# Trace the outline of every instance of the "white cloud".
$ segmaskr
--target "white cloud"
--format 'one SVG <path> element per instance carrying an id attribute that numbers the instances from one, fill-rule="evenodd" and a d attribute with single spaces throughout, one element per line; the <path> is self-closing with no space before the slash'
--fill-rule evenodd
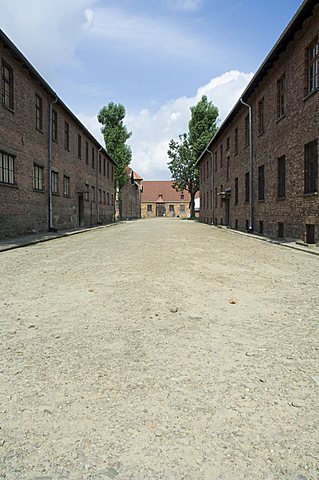
<path id="1" fill-rule="evenodd" d="M 254 74 L 235 71 L 231 71 L 212 79 L 205 85 L 200 87 L 193 97 L 181 97 L 166 103 L 154 112 L 144 108 L 138 113 L 129 112 L 125 120 L 125 124 L 133 133 L 129 143 L 132 147 L 133 155 L 132 167 L 145 179 L 169 179 L 170 175 L 167 166 L 168 159 L 167 155 L 168 143 L 171 138 L 178 139 L 179 134 L 187 131 L 190 114 L 189 108 L 197 103 L 204 94 L 219 108 L 221 121 L 225 118 L 240 96 Z M 85 125 L 102 141 L 99 125 L 95 117 L 78 114 Z"/>
<path id="2" fill-rule="evenodd" d="M 109 6 L 104 6 L 100 8 L 85 9 L 86 22 L 84 28 L 91 37 L 95 36 L 104 38 L 113 42 L 114 47 L 122 47 L 129 51 L 141 51 L 153 56 L 167 59 L 167 56 L 183 59 L 190 59 L 196 62 L 207 62 L 207 55 L 211 55 L 211 49 L 202 41 L 198 39 L 195 35 L 188 32 L 170 21 L 145 15 L 128 13 L 122 9 L 116 8 Z"/>
<path id="3" fill-rule="evenodd" d="M 167 0 L 168 4 L 171 8 L 175 10 L 188 11 L 193 11 L 197 10 L 200 6 L 202 2 L 202 0 Z"/>

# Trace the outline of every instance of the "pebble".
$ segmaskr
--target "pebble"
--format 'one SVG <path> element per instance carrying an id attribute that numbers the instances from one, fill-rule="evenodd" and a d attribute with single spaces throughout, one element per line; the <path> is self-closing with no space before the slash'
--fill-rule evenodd
<path id="1" fill-rule="evenodd" d="M 108 468 L 106 472 L 106 475 L 110 478 L 112 479 L 119 475 L 119 472 L 116 470 L 112 468 Z"/>
<path id="2" fill-rule="evenodd" d="M 163 431 L 161 429 L 157 428 L 154 430 L 154 433 L 157 438 L 158 437 L 162 437 L 163 435 Z"/>
<path id="3" fill-rule="evenodd" d="M 178 307 L 174 306 L 173 305 L 170 309 L 170 312 L 173 313 L 177 313 L 178 311 Z"/>
<path id="4" fill-rule="evenodd" d="M 4 439 L 0 439 L 0 446 L 3 446 L 5 444 L 5 440 Z"/>

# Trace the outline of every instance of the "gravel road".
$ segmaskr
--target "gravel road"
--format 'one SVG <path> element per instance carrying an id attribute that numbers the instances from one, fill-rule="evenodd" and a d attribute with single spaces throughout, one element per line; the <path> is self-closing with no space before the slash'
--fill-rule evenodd
<path id="1" fill-rule="evenodd" d="M 155 219 L 133 222 L 88 232 L 0 254 L 0 324 L 0 478 L 8 480 L 109 480 L 319 480 L 319 348 L 318 339 L 319 287 L 319 258 L 191 221 Z"/>

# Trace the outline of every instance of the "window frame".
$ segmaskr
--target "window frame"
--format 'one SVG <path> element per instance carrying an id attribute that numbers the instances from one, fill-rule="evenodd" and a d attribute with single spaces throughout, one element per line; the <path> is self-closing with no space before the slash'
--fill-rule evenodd
<path id="1" fill-rule="evenodd" d="M 66 120 L 64 123 L 64 149 L 68 151 L 70 151 L 70 127 L 68 122 Z"/>
<path id="2" fill-rule="evenodd" d="M 277 120 L 279 120 L 285 116 L 286 114 L 286 74 L 284 73 L 277 81 Z"/>
<path id="3" fill-rule="evenodd" d="M 307 143 L 304 147 L 304 194 L 314 194 L 318 193 L 318 140 L 316 139 L 311 142 Z"/>
<path id="4" fill-rule="evenodd" d="M 1 150 L 0 153 L 0 184 L 7 185 L 16 185 L 15 176 L 15 156 Z M 5 165 L 5 158 L 6 160 L 7 165 Z M 7 178 L 7 180 L 4 179 Z"/>
<path id="5" fill-rule="evenodd" d="M 319 90 L 319 40 L 317 35 L 308 46 L 306 49 L 306 93 L 305 91 L 306 96 L 310 95 L 315 92 Z M 311 59 L 311 53 L 314 49 L 314 54 Z M 312 75 L 311 70 L 314 66 L 314 72 Z"/>
<path id="6" fill-rule="evenodd" d="M 38 94 L 37 93 L 35 94 L 36 100 L 35 104 L 36 116 L 36 130 L 37 130 L 42 133 L 43 133 L 43 101 L 42 97 Z"/>
<path id="7" fill-rule="evenodd" d="M 52 123 L 51 127 L 52 131 L 52 140 L 56 142 L 58 142 L 58 115 L 56 110 L 54 109 L 52 109 Z"/>
<path id="8" fill-rule="evenodd" d="M 13 69 L 6 61 L 2 59 L 1 62 L 1 71 L 2 87 L 1 91 L 2 101 L 3 106 L 9 110 L 14 111 L 14 76 Z M 5 71 L 7 69 L 9 74 L 7 78 Z M 8 89 L 8 94 L 6 91 L 6 86 Z M 8 102 L 7 104 L 6 98 L 8 98 Z"/>
<path id="9" fill-rule="evenodd" d="M 277 197 L 278 199 L 282 199 L 286 198 L 286 156 L 282 156 L 278 158 L 277 163 Z"/>
<path id="10" fill-rule="evenodd" d="M 36 163 L 33 163 L 33 177 L 32 175 L 33 189 L 34 191 L 43 192 L 44 190 L 44 168 L 43 166 Z M 41 172 L 41 175 L 38 174 Z"/>
<path id="11" fill-rule="evenodd" d="M 258 165 L 258 201 L 264 201 L 265 199 L 265 167 L 264 165 L 260 165 L 259 167 Z"/>
<path id="12" fill-rule="evenodd" d="M 64 175 L 63 178 L 63 196 L 66 197 L 70 197 L 70 177 L 66 175 Z"/>
<path id="13" fill-rule="evenodd" d="M 54 195 L 59 195 L 59 173 L 53 170 L 51 170 L 51 193 Z"/>

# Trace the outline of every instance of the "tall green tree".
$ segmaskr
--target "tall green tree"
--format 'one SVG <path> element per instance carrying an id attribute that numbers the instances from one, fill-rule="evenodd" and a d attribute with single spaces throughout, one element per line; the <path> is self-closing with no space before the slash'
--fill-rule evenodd
<path id="1" fill-rule="evenodd" d="M 124 119 L 126 114 L 125 108 L 123 105 L 110 102 L 109 104 L 101 109 L 97 117 L 99 122 L 102 124 L 101 131 L 104 137 L 105 145 L 107 151 L 110 155 L 117 163 L 115 174 L 115 180 L 118 196 L 120 215 L 121 218 L 122 214 L 122 190 L 127 180 L 127 176 L 125 171 L 126 167 L 130 164 L 132 156 L 131 148 L 126 144 L 127 140 L 131 137 L 132 133 L 128 131 L 124 123 Z"/>
<path id="2" fill-rule="evenodd" d="M 195 165 L 197 160 L 205 149 L 217 130 L 218 108 L 208 101 L 207 96 L 204 95 L 198 103 L 190 108 L 191 114 L 191 118 L 188 125 L 188 133 L 180 134 L 178 143 L 172 139 L 169 144 L 168 156 L 170 160 L 168 164 L 174 184 L 175 189 L 179 191 L 185 190 L 189 192 L 191 198 L 190 207 L 191 217 L 195 216 L 195 196 L 199 189 L 199 178 L 198 171 Z"/>

